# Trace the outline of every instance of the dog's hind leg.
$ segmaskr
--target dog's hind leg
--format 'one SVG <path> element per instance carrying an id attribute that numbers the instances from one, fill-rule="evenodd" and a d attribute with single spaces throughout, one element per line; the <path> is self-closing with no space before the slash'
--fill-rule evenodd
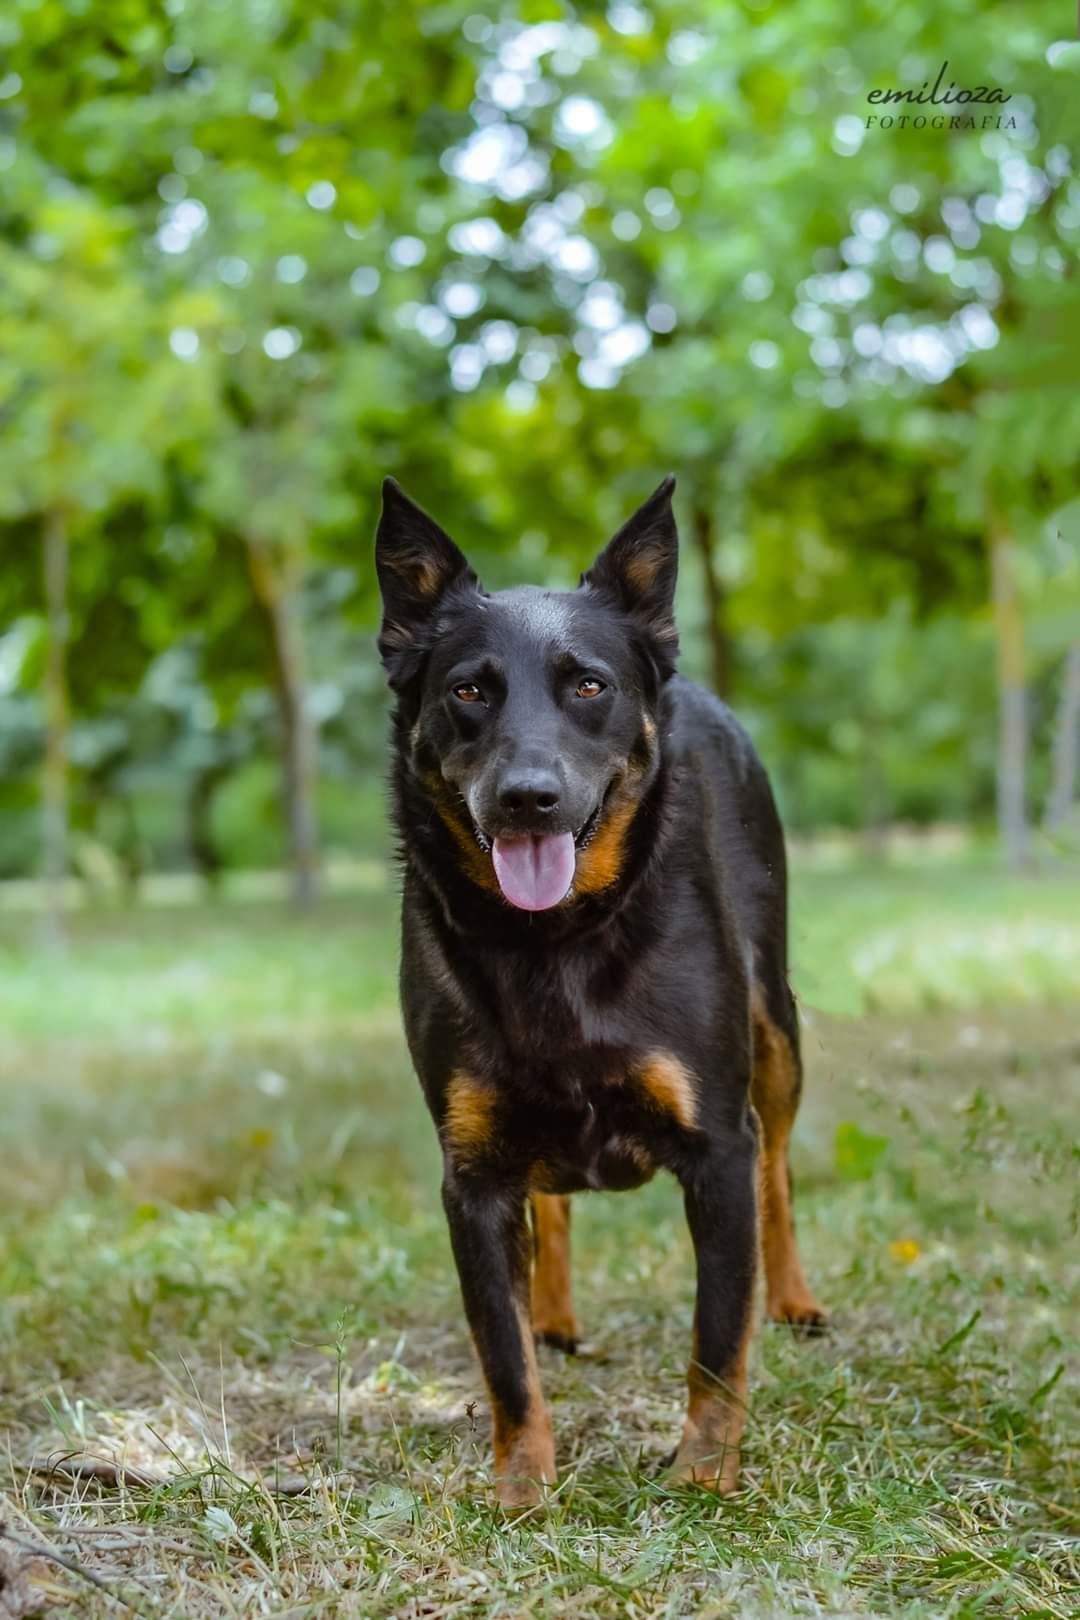
<path id="1" fill-rule="evenodd" d="M 531 1295 L 533 1328 L 537 1338 L 569 1353 L 576 1351 L 579 1332 L 572 1301 L 570 1253 L 570 1199 L 566 1195 L 534 1194 L 531 1199 L 531 1208 L 534 1248 Z"/>
<path id="2" fill-rule="evenodd" d="M 794 1231 L 788 1146 L 801 1092 L 801 1067 L 796 1014 L 785 986 L 783 994 L 786 1015 L 783 1028 L 770 1015 L 759 986 L 752 995 L 754 1056 L 751 1096 L 762 1127 L 759 1199 L 763 1256 L 766 1280 L 766 1309 L 770 1319 L 814 1331 L 822 1329 L 827 1316 L 809 1288 L 800 1261 Z"/>

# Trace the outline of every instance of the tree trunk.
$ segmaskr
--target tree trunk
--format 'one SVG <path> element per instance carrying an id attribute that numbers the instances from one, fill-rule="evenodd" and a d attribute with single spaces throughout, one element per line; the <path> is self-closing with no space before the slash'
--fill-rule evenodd
<path id="1" fill-rule="evenodd" d="M 726 621 L 726 590 L 716 562 L 714 547 L 714 525 L 711 511 L 704 504 L 696 504 L 692 513 L 692 527 L 701 565 L 705 592 L 706 628 L 709 651 L 709 679 L 714 690 L 720 698 L 728 699 L 731 693 L 733 666 L 732 649 Z"/>
<path id="2" fill-rule="evenodd" d="M 247 556 L 256 599 L 264 614 L 272 650 L 275 688 L 281 731 L 282 794 L 292 879 L 291 890 L 294 903 L 305 907 L 316 898 L 318 861 L 315 792 L 317 760 L 317 737 L 308 711 L 306 654 L 294 581 L 285 570 L 276 568 L 270 550 L 258 541 L 247 541 Z"/>
<path id="3" fill-rule="evenodd" d="M 1067 650 L 1063 666 L 1061 691 L 1054 725 L 1052 782 L 1045 810 L 1044 825 L 1047 833 L 1056 833 L 1064 827 L 1075 807 L 1080 769 L 1080 641 L 1074 641 Z"/>
<path id="4" fill-rule="evenodd" d="M 67 585 L 68 581 L 68 515 L 59 507 L 46 516 L 43 535 L 43 574 L 46 633 L 44 680 L 45 736 L 41 818 L 42 858 L 45 889 L 44 929 L 47 938 L 56 946 L 64 942 L 64 893 L 68 860 L 68 784 L 67 780 L 69 711 L 66 665 L 68 633 Z"/>
<path id="5" fill-rule="evenodd" d="M 122 788 L 116 797 L 120 812 L 120 831 L 118 852 L 124 883 L 125 898 L 130 905 L 138 901 L 140 888 L 145 871 L 145 858 L 135 806 L 130 793 Z"/>
<path id="6" fill-rule="evenodd" d="M 999 832 L 1008 863 L 1016 869 L 1028 865 L 1030 858 L 1030 835 L 1026 805 L 1027 727 L 1023 618 L 1014 575 L 1011 537 L 999 520 L 991 520 L 989 540 L 992 594 L 996 640 L 999 713 L 997 763 L 997 799 Z"/>
<path id="7" fill-rule="evenodd" d="M 227 779 L 232 768 L 231 764 L 218 762 L 195 772 L 189 782 L 185 805 L 186 838 L 189 856 L 200 878 L 212 889 L 218 888 L 225 862 L 216 843 L 213 826 L 213 803 L 219 789 Z"/>

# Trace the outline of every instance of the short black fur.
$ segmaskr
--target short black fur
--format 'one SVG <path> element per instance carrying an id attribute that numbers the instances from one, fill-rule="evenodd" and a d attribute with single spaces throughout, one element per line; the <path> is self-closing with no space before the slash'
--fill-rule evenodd
<path id="1" fill-rule="evenodd" d="M 574 592 L 484 592 L 456 544 L 388 479 L 376 550 L 385 611 L 380 647 L 393 693 L 393 812 L 403 862 L 402 1003 L 409 1048 L 444 1149 L 444 1198 L 464 1299 L 495 1410 L 497 1472 L 504 1501 L 515 1500 L 514 1468 L 547 1477 L 527 1316 L 529 1249 L 524 1215 L 528 1196 L 635 1185 L 661 1167 L 681 1182 L 698 1262 L 698 1307 L 683 1474 L 720 1487 L 692 1441 L 695 1387 L 732 1381 L 743 1362 L 757 1266 L 758 1111 L 769 1133 L 762 1054 L 765 1030 L 790 1070 L 779 1104 L 785 1178 L 786 1136 L 799 1094 L 798 1029 L 787 973 L 785 852 L 768 779 L 744 731 L 722 701 L 674 673 L 677 537 L 669 478 L 610 542 Z M 563 902 L 532 912 L 507 904 L 493 872 L 492 847 L 498 839 L 574 836 L 574 882 Z"/>

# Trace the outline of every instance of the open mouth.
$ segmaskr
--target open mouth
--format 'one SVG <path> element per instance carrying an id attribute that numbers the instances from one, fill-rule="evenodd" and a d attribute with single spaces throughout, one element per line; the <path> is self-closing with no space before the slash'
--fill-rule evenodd
<path id="1" fill-rule="evenodd" d="M 573 839 L 578 853 L 588 847 L 598 828 L 603 809 L 607 799 L 606 793 Z"/>
<path id="2" fill-rule="evenodd" d="M 573 837 L 574 849 L 579 852 L 588 847 L 597 832 L 607 795 L 606 794 Z M 512 834 L 498 835 L 493 839 L 488 837 L 478 825 L 470 818 L 473 835 L 481 850 L 486 854 L 491 854 L 495 842 L 512 838 L 518 839 L 530 836 L 536 837 L 553 836 L 549 835 Z"/>
<path id="3" fill-rule="evenodd" d="M 491 855 L 496 879 L 503 897 L 516 908 L 527 911 L 549 910 L 566 899 L 572 887 L 577 853 L 588 847 L 598 828 L 606 799 L 606 793 L 576 833 L 533 834 L 528 832 L 500 834 L 491 839 L 473 822 L 473 831 L 480 848 Z"/>

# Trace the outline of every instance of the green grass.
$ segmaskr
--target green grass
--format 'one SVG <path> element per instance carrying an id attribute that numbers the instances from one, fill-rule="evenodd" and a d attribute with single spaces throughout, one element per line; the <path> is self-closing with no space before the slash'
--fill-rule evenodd
<path id="1" fill-rule="evenodd" d="M 299 923 L 270 901 L 80 914 L 66 958 L 43 958 L 25 915 L 0 914 L 0 1187 L 0 1455 L 6 1528 L 77 1560 L 148 1616 L 459 1616 L 1063 1616 L 1077 1613 L 1074 1347 L 1076 1343 L 1075 1099 L 1080 1079 L 1080 885 L 1061 878 L 1013 881 L 984 866 L 800 872 L 792 921 L 809 1072 L 795 1150 L 798 1218 L 808 1273 L 835 1316 L 829 1337 L 806 1344 L 766 1327 L 755 1347 L 743 1490 L 728 1502 L 665 1487 L 661 1463 L 677 1437 L 691 1307 L 689 1248 L 675 1186 L 577 1200 L 574 1271 L 591 1354 L 570 1361 L 544 1352 L 563 1483 L 543 1514 L 512 1524 L 491 1503 L 485 1399 L 463 1327 L 439 1206 L 437 1152 L 396 1024 L 394 902 L 388 888 L 337 897 Z M 152 1470 L 166 1481 L 153 1489 L 45 1477 L 31 1465 L 51 1455 L 107 1458 Z M 28 1587 L 64 1593 L 57 1614 L 119 1614 L 115 1599 L 39 1561 Z"/>
<path id="2" fill-rule="evenodd" d="M 795 983 L 804 1004 L 844 1015 L 870 1011 L 907 1012 L 1010 1002 L 1080 999 L 1080 877 L 1075 870 L 1049 864 L 1035 876 L 1010 876 L 985 857 L 961 861 L 911 862 L 833 871 L 795 870 L 791 946 Z"/>

